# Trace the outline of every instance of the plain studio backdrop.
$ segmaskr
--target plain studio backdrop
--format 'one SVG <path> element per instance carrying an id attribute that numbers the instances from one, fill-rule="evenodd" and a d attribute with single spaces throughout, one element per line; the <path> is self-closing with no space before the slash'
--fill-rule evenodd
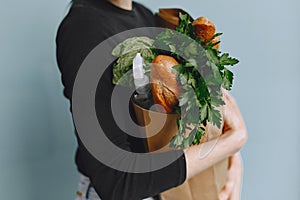
<path id="1" fill-rule="evenodd" d="M 234 0 L 210 1 L 188 0 L 184 1 L 174 0 L 138 0 L 154 11 L 164 7 L 172 8 L 176 7 L 186 9 L 193 17 L 206 16 L 216 24 L 218 32 L 223 32 L 221 49 L 240 59 L 240 63 L 234 70 L 236 77 L 232 93 L 237 100 L 248 127 L 249 139 L 242 151 L 245 167 L 242 200 L 262 199 L 267 200 L 300 199 L 300 130 L 299 126 L 300 78 L 299 56 L 300 52 L 300 27 L 299 0 L 268 0 L 264 1 L 256 0 L 248 1 Z M 76 145 L 68 103 L 63 96 L 59 73 L 55 59 L 55 37 L 58 25 L 68 9 L 69 1 L 51 0 L 1 1 L 0 14 L 0 64 L 1 68 L 0 79 L 0 89 L 1 93 L 0 104 L 0 199 L 33 200 L 74 199 L 78 177 L 73 159 Z"/>

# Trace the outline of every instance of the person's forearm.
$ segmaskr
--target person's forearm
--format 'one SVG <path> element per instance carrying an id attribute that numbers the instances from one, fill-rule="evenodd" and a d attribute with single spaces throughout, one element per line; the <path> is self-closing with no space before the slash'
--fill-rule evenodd
<path id="1" fill-rule="evenodd" d="M 190 147 L 184 150 L 186 159 L 186 174 L 187 172 L 186 180 L 201 172 L 215 164 L 230 156 L 239 151 L 239 150 L 245 143 L 247 139 L 247 135 L 245 129 L 235 130 L 235 131 L 231 130 L 227 132 L 218 138 L 204 143 L 199 145 Z M 203 151 L 209 151 L 204 157 L 203 155 Z"/>

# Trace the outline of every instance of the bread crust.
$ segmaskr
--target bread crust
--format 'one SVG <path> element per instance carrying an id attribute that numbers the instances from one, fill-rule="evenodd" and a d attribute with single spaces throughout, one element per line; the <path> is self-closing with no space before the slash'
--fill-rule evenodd
<path id="1" fill-rule="evenodd" d="M 176 77 L 176 71 L 172 68 L 175 66 L 179 64 L 173 57 L 164 55 L 158 55 L 153 61 L 153 63 L 151 67 L 151 87 L 153 95 L 154 101 L 157 104 L 159 104 L 163 106 L 166 112 L 167 113 L 171 113 L 176 105 L 178 104 L 178 100 L 177 97 L 179 97 L 181 93 L 180 90 Z"/>
<path id="2" fill-rule="evenodd" d="M 193 21 L 192 25 L 194 26 L 196 37 L 200 39 L 203 42 L 207 43 L 211 41 L 216 32 L 216 28 L 213 22 L 208 19 L 209 18 L 204 17 L 200 17 Z M 219 37 L 217 37 L 212 40 L 212 43 L 216 43 L 216 42 L 220 41 Z M 214 46 L 214 48 L 219 49 L 220 45 L 218 44 Z"/>
<path id="3" fill-rule="evenodd" d="M 165 109 L 166 113 L 172 113 L 173 109 L 178 103 L 178 98 L 181 93 L 179 85 L 176 78 L 176 71 L 172 68 L 179 64 L 173 57 L 165 55 L 158 55 L 153 61 L 151 68 L 151 87 L 154 100 L 155 103 L 160 105 Z M 215 43 L 220 41 L 219 37 L 215 38 L 211 41 L 216 32 L 215 25 L 208 18 L 204 17 L 200 17 L 192 22 L 195 29 L 195 34 L 201 41 L 206 43 L 210 42 Z M 220 45 L 219 43 L 213 47 L 219 49 Z M 163 111 L 162 109 L 157 111 Z"/>

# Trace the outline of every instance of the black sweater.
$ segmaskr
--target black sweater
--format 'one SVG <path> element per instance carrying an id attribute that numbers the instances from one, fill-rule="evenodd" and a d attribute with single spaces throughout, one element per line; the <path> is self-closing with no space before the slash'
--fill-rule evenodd
<path id="1" fill-rule="evenodd" d="M 134 2 L 132 11 L 123 10 L 103 0 L 75 0 L 69 12 L 61 24 L 58 31 L 56 40 L 57 48 L 57 62 L 62 75 L 62 80 L 64 87 L 64 96 L 72 102 L 72 91 L 75 78 L 81 64 L 89 52 L 104 40 L 111 36 L 126 30 L 142 27 L 151 27 L 155 26 L 155 22 L 153 14 L 147 9 L 141 5 Z M 146 197 L 152 196 L 183 183 L 186 177 L 185 159 L 183 155 L 171 164 L 162 169 L 156 171 L 145 173 L 126 173 L 111 168 L 100 162 L 91 155 L 84 146 L 76 133 L 78 142 L 78 148 L 76 154 L 76 163 L 79 171 L 90 178 L 92 184 L 101 198 L 105 200 L 111 199 L 116 200 L 139 200 Z M 101 78 L 102 87 L 97 87 L 96 102 L 96 112 L 107 117 L 104 118 L 98 117 L 99 122 L 110 140 L 120 147 L 128 151 L 137 152 L 145 152 L 144 141 L 130 136 L 121 131 L 114 122 L 111 111 L 109 104 L 112 91 L 115 87 L 112 83 L 112 70 L 109 66 Z"/>

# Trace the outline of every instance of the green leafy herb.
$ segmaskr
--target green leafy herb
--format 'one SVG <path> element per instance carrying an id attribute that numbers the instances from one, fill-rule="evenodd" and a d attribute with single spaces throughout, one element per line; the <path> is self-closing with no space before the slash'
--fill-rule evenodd
<path id="1" fill-rule="evenodd" d="M 220 128 L 222 120 L 220 111 L 217 109 L 223 104 L 221 88 L 231 90 L 233 79 L 233 73 L 225 66 L 232 66 L 238 63 L 237 59 L 229 57 L 228 53 L 222 53 L 213 47 L 218 43 L 212 43 L 213 39 L 222 35 L 222 33 L 217 33 L 207 44 L 196 37 L 190 16 L 185 14 L 179 14 L 181 20 L 179 25 L 176 29 L 176 32 L 168 30 L 158 35 L 153 45 L 156 49 L 165 49 L 172 56 L 179 60 L 181 64 L 174 67 L 178 74 L 177 80 L 180 84 L 182 89 L 182 93 L 179 99 L 179 106 L 176 110 L 181 112 L 181 118 L 177 120 L 178 128 L 178 133 L 170 142 L 170 147 L 184 148 L 193 144 L 199 144 L 205 132 L 205 127 L 209 122 Z M 185 58 L 178 56 L 183 54 Z"/>
<path id="2" fill-rule="evenodd" d="M 222 123 L 221 114 L 217 107 L 224 105 L 222 98 L 222 87 L 227 90 L 231 89 L 233 82 L 233 73 L 226 67 L 236 65 L 239 61 L 235 58 L 230 57 L 228 53 L 222 53 L 213 47 L 218 43 L 212 43 L 213 39 L 222 35 L 222 33 L 216 33 L 209 42 L 205 42 L 196 37 L 191 16 L 179 13 L 180 23 L 175 32 L 168 29 L 162 33 L 158 34 L 155 40 L 145 37 L 136 37 L 130 38 L 121 43 L 113 50 L 112 54 L 118 58 L 113 68 L 113 84 L 122 84 L 122 78 L 128 71 L 132 69 L 132 63 L 137 52 L 141 53 L 146 62 L 151 63 L 157 54 L 163 54 L 171 55 L 178 60 L 180 64 L 173 67 L 177 72 L 177 80 L 181 87 L 182 92 L 180 97 L 178 106 L 174 110 L 175 113 L 180 113 L 181 117 L 177 120 L 178 132 L 176 136 L 174 136 L 170 142 L 171 147 L 181 148 L 200 143 L 201 139 L 205 134 L 205 127 L 209 122 L 220 128 Z M 131 75 L 129 79 L 125 79 L 126 82 L 134 82 Z M 149 74 L 149 66 L 146 66 L 146 70 Z"/>
<path id="3" fill-rule="evenodd" d="M 195 38 L 195 34 L 194 27 L 193 27 L 191 19 L 192 19 L 190 15 L 186 14 L 179 13 L 180 20 L 181 20 L 179 25 L 180 26 L 176 27 L 176 31 L 189 36 L 193 38 L 193 39 Z"/>

